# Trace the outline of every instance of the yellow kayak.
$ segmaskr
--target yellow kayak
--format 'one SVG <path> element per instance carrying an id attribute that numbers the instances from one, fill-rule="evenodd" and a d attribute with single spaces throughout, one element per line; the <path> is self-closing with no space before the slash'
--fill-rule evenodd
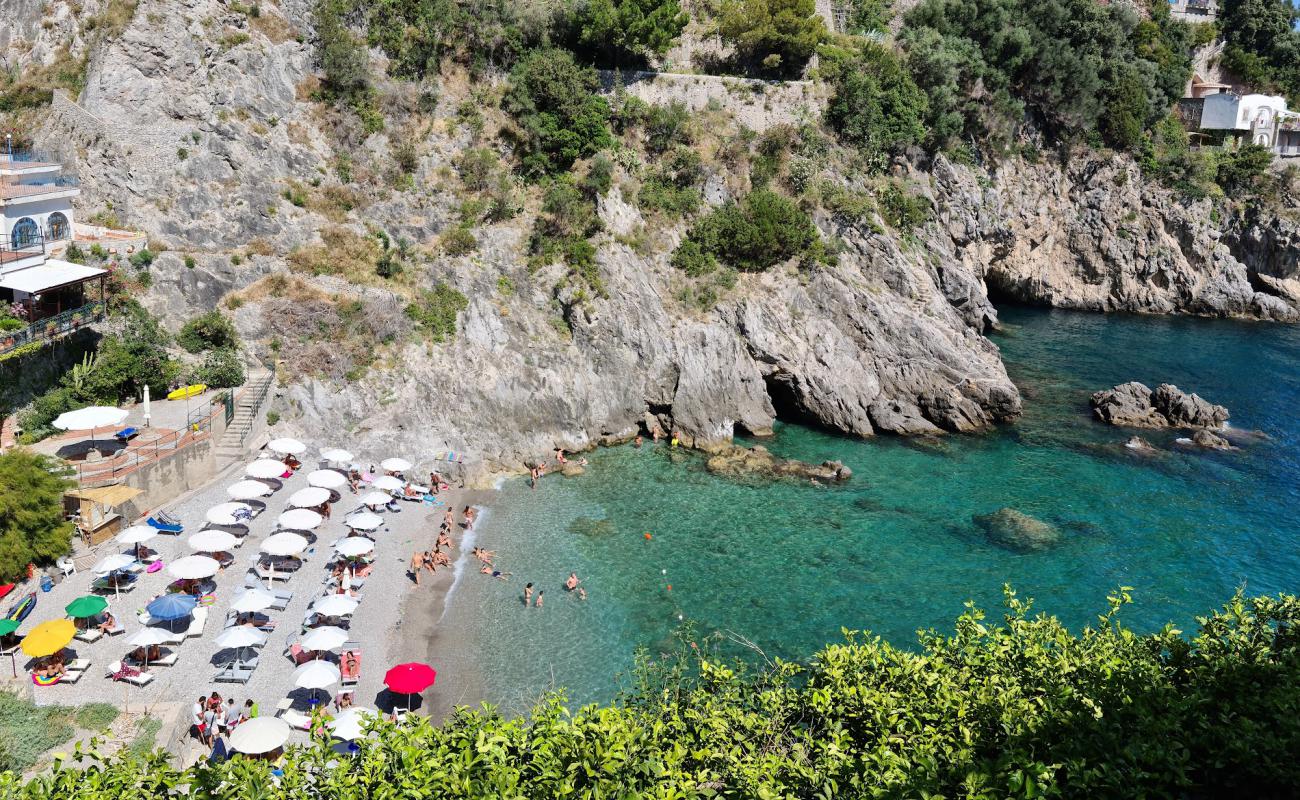
<path id="1" fill-rule="evenodd" d="M 176 400 L 190 398 L 202 393 L 207 388 L 206 384 L 194 384 L 173 391 L 167 394 L 167 399 L 172 400 Z"/>

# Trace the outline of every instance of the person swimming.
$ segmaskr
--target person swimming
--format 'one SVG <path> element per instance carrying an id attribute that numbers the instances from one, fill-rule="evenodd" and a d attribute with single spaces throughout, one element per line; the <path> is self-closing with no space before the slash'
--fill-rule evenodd
<path id="1" fill-rule="evenodd" d="M 578 579 L 575 572 L 571 572 L 564 584 L 567 591 L 573 592 L 579 585 L 581 581 Z"/>

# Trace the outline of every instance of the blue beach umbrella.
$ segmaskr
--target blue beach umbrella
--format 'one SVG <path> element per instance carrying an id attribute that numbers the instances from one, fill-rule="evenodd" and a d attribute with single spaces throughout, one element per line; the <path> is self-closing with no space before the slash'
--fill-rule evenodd
<path id="1" fill-rule="evenodd" d="M 179 593 L 166 594 L 155 599 L 146 606 L 146 611 L 155 619 L 166 621 L 176 620 L 190 615 L 196 606 L 197 600 L 193 595 Z"/>

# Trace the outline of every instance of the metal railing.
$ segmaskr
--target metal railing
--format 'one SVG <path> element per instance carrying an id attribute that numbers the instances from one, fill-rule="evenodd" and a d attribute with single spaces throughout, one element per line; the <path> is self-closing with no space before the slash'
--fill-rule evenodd
<path id="1" fill-rule="evenodd" d="M 149 464 L 163 460 L 198 442 L 208 439 L 210 435 L 212 414 L 208 414 L 182 431 L 170 431 L 149 442 L 135 443 L 104 460 L 92 462 L 78 462 L 71 465 L 75 471 L 75 478 L 81 487 L 94 487 L 116 483 L 127 474 Z M 112 429 L 106 429 L 101 433 L 111 437 Z"/>
<path id="2" fill-rule="evenodd" d="M 101 302 L 93 302 L 37 321 L 23 328 L 10 331 L 0 331 L 0 355 L 33 342 L 50 341 L 75 331 L 86 325 L 103 320 L 105 315 L 105 304 Z"/>
<path id="3" fill-rule="evenodd" d="M 261 382 L 260 386 L 255 390 L 250 398 L 246 398 L 250 412 L 250 425 L 240 433 L 240 447 L 244 446 L 248 437 L 254 428 L 257 415 L 260 411 L 275 379 L 275 370 L 273 364 L 269 372 Z"/>

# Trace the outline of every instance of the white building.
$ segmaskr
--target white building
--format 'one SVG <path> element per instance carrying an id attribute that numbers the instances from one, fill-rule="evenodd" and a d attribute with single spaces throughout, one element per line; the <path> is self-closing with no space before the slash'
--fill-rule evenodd
<path id="1" fill-rule="evenodd" d="M 78 327 L 89 315 L 103 312 L 94 305 L 103 299 L 103 281 L 108 271 L 52 257 L 54 253 L 62 254 L 74 238 L 73 199 L 80 193 L 74 182 L 64 177 L 59 163 L 35 160 L 12 152 L 8 146 L 0 156 L 0 243 L 0 304 L 10 313 L 29 323 L 28 330 L 0 332 L 0 352 L 61 332 L 60 326 Z M 87 282 L 95 282 L 88 290 Z"/>
<path id="2" fill-rule="evenodd" d="M 1185 116 L 1195 129 L 1227 143 L 1231 140 L 1265 146 L 1280 156 L 1300 155 L 1300 114 L 1289 110 L 1285 97 L 1256 94 L 1238 94 L 1223 92 L 1182 101 Z"/>
<path id="3" fill-rule="evenodd" d="M 1217 18 L 1218 6 L 1216 0 L 1169 0 L 1169 9 L 1172 17 L 1189 22 L 1212 22 Z"/>

